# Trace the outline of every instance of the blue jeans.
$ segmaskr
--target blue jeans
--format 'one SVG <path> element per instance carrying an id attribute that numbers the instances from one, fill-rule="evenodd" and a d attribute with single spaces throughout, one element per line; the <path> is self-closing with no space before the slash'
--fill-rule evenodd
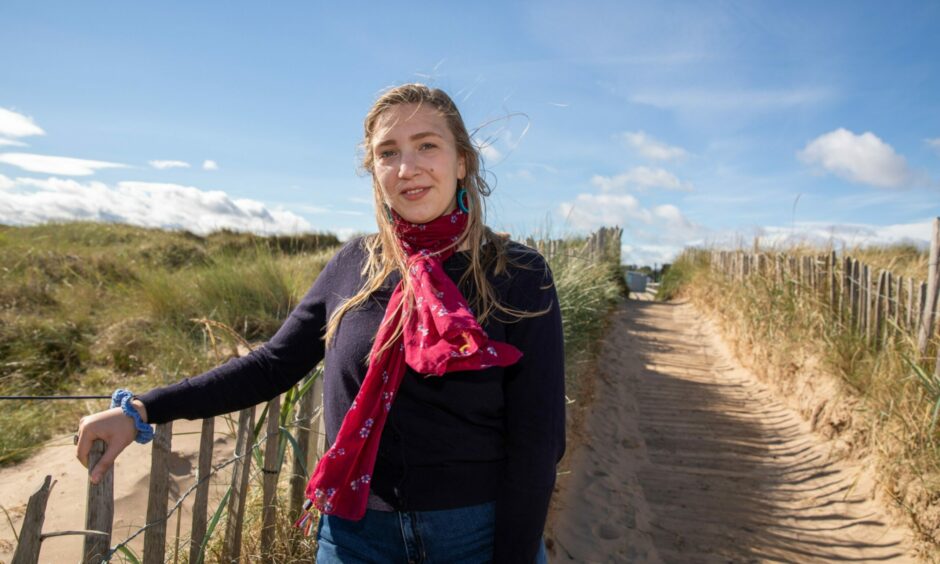
<path id="1" fill-rule="evenodd" d="M 317 533 L 318 547 L 316 559 L 318 564 L 429 564 L 433 563 L 476 564 L 492 561 L 495 514 L 495 503 L 490 503 L 449 510 L 405 512 L 391 512 L 368 510 L 361 521 L 352 521 L 328 515 L 321 515 Z M 548 564 L 543 542 L 536 559 L 536 564 Z"/>

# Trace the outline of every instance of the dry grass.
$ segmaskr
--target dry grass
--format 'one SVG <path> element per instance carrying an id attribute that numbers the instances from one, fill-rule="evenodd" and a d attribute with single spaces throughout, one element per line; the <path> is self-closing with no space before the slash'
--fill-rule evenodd
<path id="1" fill-rule="evenodd" d="M 22 228 L 5 226 L 0 232 L 0 395 L 63 395 L 79 391 L 90 394 L 109 394 L 115 387 L 132 385 L 146 388 L 208 369 L 212 361 L 206 356 L 203 331 L 191 319 L 205 317 L 229 324 L 249 339 L 267 338 L 302 296 L 339 243 L 333 235 L 313 234 L 291 237 L 262 237 L 225 231 L 202 237 L 187 233 L 96 223 L 65 223 Z M 78 407 L 52 406 L 45 402 L 0 402 L 0 464 L 21 460 L 46 438 L 75 424 Z"/>

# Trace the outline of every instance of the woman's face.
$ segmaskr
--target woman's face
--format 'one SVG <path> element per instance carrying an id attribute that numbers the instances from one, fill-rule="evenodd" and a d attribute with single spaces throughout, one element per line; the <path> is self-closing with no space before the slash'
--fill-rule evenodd
<path id="1" fill-rule="evenodd" d="M 401 104 L 388 109 L 378 120 L 370 148 L 374 159 L 373 173 L 385 201 L 404 219 L 412 223 L 427 223 L 455 209 L 457 182 L 466 176 L 465 159 L 457 154 L 455 141 L 444 117 L 429 105 Z"/>

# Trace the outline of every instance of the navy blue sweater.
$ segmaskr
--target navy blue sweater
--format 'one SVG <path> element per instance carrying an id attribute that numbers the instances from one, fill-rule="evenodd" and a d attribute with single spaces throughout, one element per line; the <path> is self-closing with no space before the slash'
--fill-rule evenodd
<path id="1" fill-rule="evenodd" d="M 408 368 L 381 437 L 369 506 L 375 509 L 411 511 L 448 509 L 496 501 L 495 562 L 534 562 L 555 480 L 555 467 L 565 449 L 564 352 L 560 310 L 550 271 L 542 257 L 530 248 L 511 241 L 508 252 L 525 267 L 512 267 L 501 276 L 489 276 L 502 304 L 526 311 L 550 310 L 545 315 L 517 320 L 490 319 L 482 326 L 490 338 L 512 344 L 524 353 L 517 365 L 425 377 Z M 367 256 L 358 238 L 344 245 L 318 276 L 313 286 L 270 341 L 245 357 L 233 360 L 202 375 L 141 395 L 151 422 L 157 423 L 180 418 L 198 419 L 243 409 L 285 392 L 324 358 L 324 414 L 327 443 L 332 443 L 367 371 L 366 359 L 398 274 L 392 275 L 361 309 L 348 312 L 340 323 L 333 345 L 325 351 L 323 337 L 328 316 L 365 284 L 360 272 Z M 456 284 L 469 266 L 469 253 L 457 252 L 443 263 L 447 273 Z M 476 289 L 470 283 L 459 289 L 472 304 Z"/>

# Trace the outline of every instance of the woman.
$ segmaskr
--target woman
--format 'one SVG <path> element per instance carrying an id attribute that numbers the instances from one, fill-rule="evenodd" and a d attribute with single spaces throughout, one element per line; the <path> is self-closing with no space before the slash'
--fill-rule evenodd
<path id="1" fill-rule="evenodd" d="M 372 175 L 379 234 L 349 241 L 326 266 L 306 296 L 270 341 L 252 353 L 192 379 L 135 397 L 125 394 L 123 406 L 87 417 L 80 424 L 78 457 L 85 465 L 92 440 L 101 438 L 110 446 L 90 477 L 98 481 L 122 449 L 147 427 L 134 419 L 155 423 L 181 418 L 202 418 L 245 408 L 283 393 L 324 358 L 324 415 L 329 447 L 313 474 L 306 493 L 320 513 L 317 562 L 545 562 L 541 537 L 557 464 L 564 451 L 564 361 L 560 310 L 548 266 L 536 252 L 496 234 L 483 224 L 483 204 L 490 191 L 482 175 L 480 157 L 452 100 L 442 91 L 415 83 L 388 90 L 366 116 L 363 165 Z"/>

